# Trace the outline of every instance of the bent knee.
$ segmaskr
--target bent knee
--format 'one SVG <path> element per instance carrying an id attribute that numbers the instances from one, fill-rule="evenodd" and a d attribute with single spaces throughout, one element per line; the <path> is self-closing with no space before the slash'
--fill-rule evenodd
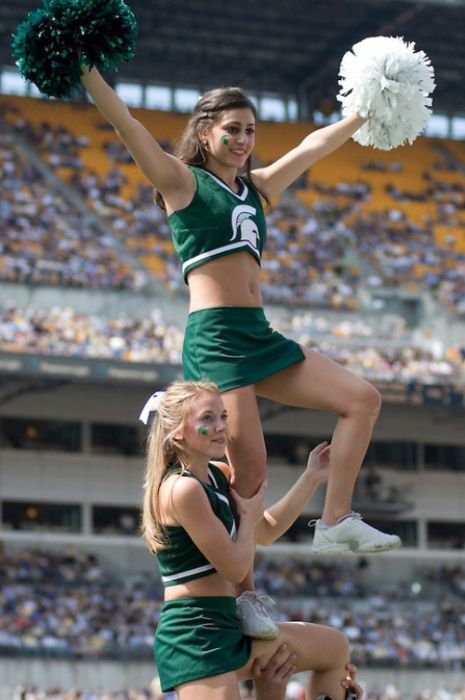
<path id="1" fill-rule="evenodd" d="M 333 648 L 333 661 L 335 666 L 339 666 L 342 662 L 344 666 L 349 662 L 350 658 L 350 647 L 348 638 L 341 632 L 339 630 L 333 629 L 332 650 Z"/>
<path id="2" fill-rule="evenodd" d="M 348 413 L 363 415 L 369 418 L 375 419 L 378 417 L 382 403 L 382 398 L 380 392 L 372 385 L 364 380 L 361 379 L 352 397 Z"/>
<path id="3" fill-rule="evenodd" d="M 366 395 L 365 398 L 365 402 L 367 406 L 367 409 L 371 416 L 377 417 L 381 409 L 382 401 L 382 397 L 380 391 L 371 384 L 367 383 L 365 390 Z"/>

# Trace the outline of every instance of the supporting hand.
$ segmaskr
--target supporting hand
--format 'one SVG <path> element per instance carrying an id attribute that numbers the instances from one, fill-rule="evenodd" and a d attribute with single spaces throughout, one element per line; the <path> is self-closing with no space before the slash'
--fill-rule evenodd
<path id="1" fill-rule="evenodd" d="M 264 480 L 255 495 L 249 498 L 241 497 L 231 486 L 230 493 L 234 501 L 236 511 L 239 517 L 242 518 L 248 517 L 255 524 L 260 520 L 263 514 L 265 502 L 265 495 L 267 483 L 267 480 Z"/>
<path id="2" fill-rule="evenodd" d="M 290 652 L 286 645 L 281 645 L 269 661 L 265 668 L 261 668 L 259 659 L 256 659 L 252 667 L 252 674 L 255 686 L 257 700 L 284 700 L 286 693 L 286 686 L 291 677 L 295 672 L 295 668 L 296 656 Z"/>
<path id="3" fill-rule="evenodd" d="M 353 698 L 356 700 L 362 700 L 363 696 L 363 690 L 361 686 L 356 682 L 356 677 L 358 670 L 353 664 L 350 663 L 346 665 L 347 675 L 345 679 L 341 683 L 344 688 L 346 688 L 346 699 Z"/>
<path id="4" fill-rule="evenodd" d="M 322 442 L 315 447 L 310 453 L 308 458 L 306 472 L 312 475 L 319 483 L 327 480 L 329 476 L 329 471 L 330 453 L 331 445 L 326 442 Z"/>

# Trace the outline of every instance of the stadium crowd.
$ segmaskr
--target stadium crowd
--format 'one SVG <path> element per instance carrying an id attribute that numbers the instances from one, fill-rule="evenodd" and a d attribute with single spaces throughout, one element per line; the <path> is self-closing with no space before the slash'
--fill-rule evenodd
<path id="1" fill-rule="evenodd" d="M 266 302 L 345 310 L 356 310 L 361 271 L 347 252 L 353 250 L 369 262 L 374 272 L 366 281 L 372 285 L 409 285 L 413 279 L 429 290 L 450 310 L 465 314 L 465 255 L 456 248 L 454 233 L 440 246 L 433 235 L 436 224 L 453 227 L 461 237 L 464 233 L 465 185 L 452 184 L 426 171 L 424 193 L 412 192 L 391 185 L 387 191 L 393 206 L 387 211 L 366 214 L 359 205 L 371 197 L 370 182 L 340 183 L 332 189 L 323 183 L 313 184 L 320 197 L 311 213 L 305 213 L 290 200 L 275 206 L 268 215 L 269 243 L 263 266 Z M 159 587 L 135 586 L 124 591 L 93 555 L 28 550 L 17 553 L 0 552 L 0 653 L 100 659 L 119 655 L 150 658 L 161 601 Z M 464 669 L 465 665 L 465 569 L 459 566 L 424 571 L 424 580 L 439 584 L 448 592 L 439 599 L 412 600 L 407 587 L 405 597 L 371 588 L 361 566 L 351 569 L 344 566 L 261 559 L 257 567 L 257 585 L 278 600 L 280 619 L 299 618 L 335 625 L 350 637 L 355 661 L 362 665 Z M 103 235 L 44 180 L 5 137 L 0 138 L 0 160 L 3 197 L 0 206 L 0 280 L 14 283 L 103 288 L 138 289 L 144 278 L 120 260 L 111 237 Z M 50 310 L 9 306 L 0 309 L 0 348 L 7 351 L 121 359 L 132 362 L 180 362 L 182 330 L 157 311 L 144 320 L 122 315 L 113 320 L 59 308 Z M 163 215 L 154 205 L 152 189 L 141 184 L 130 199 L 121 196 L 127 180 L 117 164 L 129 162 L 125 150 L 109 141 L 105 149 L 113 163 L 104 177 L 86 169 L 80 152 L 88 145 L 87 137 L 44 123 L 34 129 L 26 120 L 17 120 L 17 127 L 52 168 L 68 169 L 67 180 L 139 258 L 157 257 L 163 265 L 160 277 L 175 292 L 184 288 Z M 375 328 L 357 318 L 334 324 L 309 312 L 283 318 L 275 326 L 310 346 L 316 336 L 325 338 L 319 349 L 370 378 L 387 380 L 464 381 L 465 347 L 442 348 L 437 340 L 416 345 L 401 321 Z M 66 690 L 17 687 L 13 700 L 162 700 L 155 686 L 114 691 Z M 365 700 L 465 700 L 464 684 L 409 696 L 394 686 L 366 689 Z M 418 225 L 396 203 L 432 200 L 437 204 L 435 216 Z M 368 161 L 363 170 L 386 170 L 386 164 Z M 297 681 L 288 698 L 300 698 Z M 389 169 L 394 175 L 402 166 L 392 163 Z M 343 348 L 340 339 L 351 342 Z"/>
<path id="2" fill-rule="evenodd" d="M 161 604 L 161 584 L 155 577 L 150 584 L 141 580 L 126 586 L 106 572 L 95 556 L 72 550 L 58 553 L 36 550 L 0 553 L 0 655 L 45 656 L 49 658 L 116 658 L 149 659 L 153 653 L 153 635 L 158 622 Z M 295 559 L 280 560 L 279 566 L 271 559 L 262 559 L 257 569 L 257 584 L 275 597 L 279 608 L 279 620 L 304 619 L 337 627 L 349 637 L 354 662 L 366 666 L 464 669 L 465 665 L 465 600 L 454 591 L 446 597 L 414 599 L 406 585 L 404 598 L 395 591 L 370 585 L 360 564 L 355 568 L 344 565 L 301 562 Z M 456 579 L 465 582 L 465 569 L 456 570 Z"/>
<path id="3" fill-rule="evenodd" d="M 409 285 L 414 281 L 431 291 L 452 310 L 462 313 L 465 307 L 464 267 L 465 255 L 460 247 L 455 246 L 456 238 L 464 235 L 465 219 L 460 214 L 465 207 L 465 183 L 444 181 L 434 171 L 424 170 L 424 191 L 417 193 L 389 184 L 386 191 L 393 203 L 389 210 L 365 211 L 360 204 L 372 198 L 371 183 L 364 178 L 352 183 L 342 181 L 333 187 L 323 182 L 306 183 L 306 187 L 319 195 L 309 212 L 291 198 L 274 205 L 268 213 L 268 243 L 263 262 L 264 296 L 266 302 L 352 310 L 358 307 L 357 290 L 361 275 L 353 253 L 368 261 L 374 271 L 367 281 L 372 284 Z M 157 274 L 171 290 L 180 291 L 184 286 L 163 213 L 154 205 L 152 189 L 141 182 L 128 196 L 122 191 L 129 181 L 119 165 L 129 162 L 121 145 L 110 138 L 104 145 L 109 164 L 105 174 L 98 174 L 85 164 L 79 153 L 90 143 L 85 135 L 72 132 L 64 126 L 52 128 L 46 121 L 34 126 L 22 116 L 16 119 L 15 125 L 51 167 L 64 169 L 63 175 L 80 195 L 106 222 L 142 260 L 158 259 Z M 424 218 L 422 225 L 408 218 L 407 212 L 396 207 L 396 202 L 432 201 L 435 205 L 435 214 Z M 403 168 L 396 160 L 389 166 L 368 161 L 360 163 L 360 175 L 383 168 L 394 175 Z M 443 245 L 435 239 L 435 225 L 450 226 L 450 234 Z M 86 248 L 83 243 L 82 257 L 88 259 Z M 445 167 L 444 161 L 438 161 L 433 167 Z M 131 286 L 127 280 L 121 286 Z"/>
<path id="4" fill-rule="evenodd" d="M 421 280 L 422 285 L 436 294 L 439 300 L 460 314 L 465 310 L 465 284 L 464 279 L 465 253 L 456 251 L 452 246 L 439 246 L 434 242 L 433 221 L 426 221 L 422 226 L 409 220 L 406 214 L 393 207 L 390 211 L 379 211 L 359 214 L 352 228 L 359 250 L 367 257 L 383 282 L 391 285 L 402 284 L 406 285 L 414 281 L 420 281 L 415 271 L 416 267 L 422 269 Z"/>
<path id="5" fill-rule="evenodd" d="M 157 256 L 163 264 L 160 277 L 173 290 L 179 291 L 185 288 L 171 244 L 165 245 L 171 240 L 164 213 L 154 205 L 153 189 L 141 182 L 130 197 L 122 197 L 122 189 L 127 183 L 127 179 L 117 164 L 129 162 L 120 144 L 110 139 L 104 146 L 111 165 L 103 176 L 86 167 L 79 154 L 89 143 L 85 136 L 73 133 L 64 126 L 53 128 L 46 122 L 34 126 L 26 119 L 20 118 L 15 121 L 17 127 L 52 168 L 70 169 L 65 176 L 76 191 L 115 231 L 137 255 L 143 258 Z M 268 249 L 263 266 L 265 277 L 264 295 L 268 302 L 352 309 L 357 306 L 355 288 L 359 272 L 345 263 L 345 250 L 347 242 L 336 224 L 322 227 L 315 217 L 299 214 L 294 206 L 288 203 L 276 205 L 268 216 Z"/>
<path id="6" fill-rule="evenodd" d="M 161 310 L 154 309 L 149 317 L 142 319 L 132 316 L 121 314 L 115 319 L 105 319 L 99 314 L 91 314 L 79 313 L 69 308 L 38 309 L 31 307 L 20 308 L 12 304 L 5 307 L 0 306 L 0 347 L 3 351 L 39 353 L 46 355 L 60 355 L 76 357 L 115 359 L 131 362 L 166 362 L 179 365 L 181 360 L 182 330 L 180 326 L 166 321 Z"/>
<path id="7" fill-rule="evenodd" d="M 2 190 L 0 205 L 0 280 L 31 285 L 48 285 L 124 289 L 136 289 L 144 284 L 143 277 L 120 259 L 112 237 L 105 235 L 80 212 L 69 203 L 13 145 L 6 135 L 0 138 L 0 183 Z"/>
<path id="8" fill-rule="evenodd" d="M 432 292 L 438 300 L 452 311 L 461 314 L 465 311 L 465 253 L 463 242 L 465 235 L 465 180 L 460 170 L 441 160 L 433 163 L 432 170 L 425 169 L 422 176 L 422 189 L 411 191 L 395 186 L 395 178 L 385 186 L 385 193 L 392 204 L 387 209 L 385 198 L 376 210 L 365 210 L 359 202 L 371 200 L 371 191 L 369 182 L 348 183 L 341 182 L 333 188 L 319 182 L 311 182 L 308 187 L 320 196 L 313 209 L 323 215 L 330 226 L 338 225 L 345 232 L 349 243 L 370 265 L 373 271 L 366 281 L 373 286 L 385 285 L 411 288 L 412 283 Z M 417 202 L 429 203 L 433 205 L 432 211 L 425 211 L 420 219 L 411 216 L 405 207 L 399 207 L 399 203 L 412 203 Z M 436 170 L 453 169 L 458 179 L 450 181 L 440 177 Z M 364 168 L 384 171 L 381 166 Z M 436 235 L 439 229 L 445 232 L 440 236 Z M 394 174 L 400 170 L 388 170 Z"/>
<path id="9" fill-rule="evenodd" d="M 63 691 L 58 688 L 53 688 L 41 690 L 33 686 L 19 686 L 14 692 L 12 700 L 175 700 L 174 693 L 164 694 L 158 691 L 156 680 L 149 687 L 137 689 L 133 688 L 116 691 L 105 689 L 94 690 L 74 689 Z M 399 689 L 395 683 L 389 683 L 380 688 L 378 683 L 364 688 L 363 700 L 465 700 L 465 683 L 447 686 L 441 686 L 435 690 L 428 688 L 416 693 L 409 693 Z M 304 685 L 297 680 L 292 680 L 288 685 L 286 700 L 305 700 Z M 246 700 L 253 700 L 254 694 L 244 685 L 241 690 L 241 699 Z"/>
<path id="10" fill-rule="evenodd" d="M 75 688 L 67 690 L 62 690 L 59 686 L 46 689 L 42 689 L 26 684 L 17 687 L 14 691 L 11 700 L 175 700 L 175 696 L 162 693 L 157 687 L 156 680 L 147 687 L 138 689 L 134 688 L 127 688 L 116 691 L 112 691 L 108 689 L 102 688 L 94 690 Z"/>
<path id="11" fill-rule="evenodd" d="M 353 310 L 357 307 L 356 286 L 360 271 L 345 262 L 347 241 L 336 225 L 323 228 L 314 216 L 299 214 L 295 206 L 289 203 L 278 203 L 267 215 L 268 230 L 267 247 L 262 265 L 264 279 L 263 294 L 267 302 Z M 123 239 L 127 246 L 143 259 L 154 255 L 164 264 L 159 276 L 172 291 L 179 292 L 185 290 L 178 262 L 170 242 L 170 234 L 164 213 L 154 205 L 152 189 L 141 182 L 130 198 L 126 199 L 121 196 L 121 189 L 127 182 L 118 167 L 112 167 L 104 177 L 92 172 L 71 174 L 70 182 L 75 188 Z"/>
<path id="12" fill-rule="evenodd" d="M 96 314 L 79 313 L 70 308 L 39 309 L 32 307 L 20 307 L 11 303 L 4 306 L 0 304 L 0 350 L 11 352 L 23 352 L 78 357 L 116 359 L 129 362 L 165 362 L 180 365 L 183 333 L 182 327 L 176 322 L 167 319 L 160 309 L 154 309 L 147 318 L 121 314 L 111 320 Z M 438 339 L 427 336 L 415 339 L 400 318 L 388 317 L 383 324 L 374 324 L 357 317 L 334 321 L 310 312 L 293 313 L 275 312 L 271 310 L 270 319 L 272 326 L 307 346 L 318 345 L 319 350 L 355 371 L 373 380 L 386 381 L 416 381 L 424 383 L 446 382 L 462 384 L 465 377 L 465 346 L 456 345 L 448 348 Z"/>

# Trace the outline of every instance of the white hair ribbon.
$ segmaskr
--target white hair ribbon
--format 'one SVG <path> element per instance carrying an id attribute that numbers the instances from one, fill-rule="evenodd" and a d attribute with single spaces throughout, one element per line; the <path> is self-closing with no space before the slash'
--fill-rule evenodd
<path id="1" fill-rule="evenodd" d="M 165 394 L 165 391 L 159 391 L 150 396 L 146 402 L 139 416 L 140 421 L 147 425 L 149 418 L 151 413 L 157 410 L 160 402 Z"/>

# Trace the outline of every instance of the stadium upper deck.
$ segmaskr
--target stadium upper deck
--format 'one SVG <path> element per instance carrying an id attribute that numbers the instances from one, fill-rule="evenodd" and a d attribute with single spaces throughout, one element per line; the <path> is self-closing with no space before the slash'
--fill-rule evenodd
<path id="1" fill-rule="evenodd" d="M 265 6 L 241 0 L 231 3 L 224 0 L 205 0 L 201 3 L 190 0 L 132 0 L 130 4 L 139 23 L 139 35 L 136 56 L 130 63 L 121 67 L 119 74 L 121 78 L 137 78 L 147 83 L 155 81 L 173 85 L 197 87 L 203 89 L 219 84 L 239 84 L 258 93 L 291 95 L 299 101 L 301 119 L 324 101 L 332 103 L 337 92 L 337 71 L 342 54 L 356 42 L 368 36 L 383 34 L 403 36 L 428 54 L 436 70 L 438 86 L 435 95 L 436 110 L 447 112 L 464 112 L 462 84 L 465 61 L 465 8 L 463 3 L 408 3 L 397 0 L 351 0 L 349 12 L 345 0 L 316 0 L 309 4 L 306 0 L 270 1 Z M 3 1 L 0 8 L 0 65 L 7 66 L 12 64 L 9 51 L 11 33 L 29 10 L 38 6 L 36 0 Z"/>

